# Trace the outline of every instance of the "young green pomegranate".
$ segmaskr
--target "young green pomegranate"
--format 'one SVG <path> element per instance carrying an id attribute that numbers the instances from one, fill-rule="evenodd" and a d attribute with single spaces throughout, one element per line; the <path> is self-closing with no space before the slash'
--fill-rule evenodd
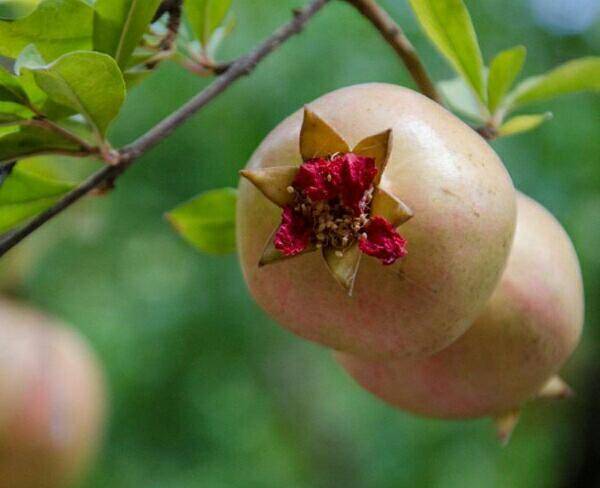
<path id="1" fill-rule="evenodd" d="M 82 338 L 74 332 L 23 306 L 1 299 L 0 304 L 0 488 L 62 488 L 77 480 L 85 470 L 98 446 L 104 421 L 105 405 L 104 381 L 100 369 L 92 352 Z"/>
<path id="2" fill-rule="evenodd" d="M 578 343 L 583 323 L 583 286 L 577 257 L 567 234 L 553 216 L 540 205 L 524 195 L 519 195 L 517 227 L 514 244 L 502 279 L 483 312 L 468 331 L 452 345 L 432 357 L 421 360 L 370 361 L 340 353 L 337 358 L 349 373 L 365 388 L 395 406 L 424 416 L 446 418 L 467 418 L 491 416 L 498 418 L 500 436 L 508 436 L 518 416 L 518 410 L 523 403 L 537 396 L 560 396 L 568 393 L 568 387 L 555 375 Z"/>
<path id="3" fill-rule="evenodd" d="M 300 336 L 333 348 L 369 357 L 403 356 L 424 357 L 441 349 L 463 334 L 489 299 L 507 259 L 515 224 L 515 192 L 509 176 L 495 153 L 472 129 L 434 102 L 413 91 L 393 85 L 375 83 L 344 88 L 321 97 L 282 122 L 265 139 L 242 172 L 237 210 L 237 237 L 242 268 L 252 295 L 273 319 Z"/>

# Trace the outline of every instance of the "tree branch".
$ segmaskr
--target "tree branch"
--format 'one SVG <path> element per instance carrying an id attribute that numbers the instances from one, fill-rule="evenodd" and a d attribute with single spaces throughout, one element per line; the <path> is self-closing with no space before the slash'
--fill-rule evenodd
<path id="1" fill-rule="evenodd" d="M 344 0 L 353 6 L 365 17 L 370 21 L 401 58 L 413 79 L 422 93 L 438 103 L 442 104 L 442 99 L 433 82 L 429 76 L 414 47 L 397 23 L 390 17 L 388 13 L 379 6 L 375 0 Z"/>
<path id="2" fill-rule="evenodd" d="M 186 121 L 240 78 L 251 73 L 257 65 L 261 61 L 291 37 L 300 32 L 308 21 L 327 4 L 329 0 L 314 0 L 304 8 L 294 12 L 294 18 L 278 30 L 251 52 L 236 61 L 219 77 L 211 84 L 179 109 L 159 123 L 152 129 L 132 144 L 123 148 L 120 152 L 119 162 L 112 166 L 105 167 L 93 175 L 76 188 L 67 194 L 51 208 L 38 215 L 23 227 L 12 232 L 0 242 L 0 257 L 44 224 L 56 216 L 93 190 L 104 187 L 119 176 L 138 158 L 165 138 Z"/>

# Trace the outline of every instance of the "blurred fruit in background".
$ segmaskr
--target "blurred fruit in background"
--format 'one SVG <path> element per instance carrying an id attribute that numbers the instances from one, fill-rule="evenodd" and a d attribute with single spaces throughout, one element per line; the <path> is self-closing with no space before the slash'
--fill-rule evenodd
<path id="1" fill-rule="evenodd" d="M 106 394 L 103 373 L 88 344 L 79 333 L 54 321 L 25 305 L 2 298 L 0 305 L 0 488 L 60 488 L 70 485 L 84 474 L 100 445 L 106 413 Z"/>

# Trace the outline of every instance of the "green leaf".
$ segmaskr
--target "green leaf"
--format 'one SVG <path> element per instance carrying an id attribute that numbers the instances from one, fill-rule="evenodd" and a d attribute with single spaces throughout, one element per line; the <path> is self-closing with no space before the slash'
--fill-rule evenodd
<path id="1" fill-rule="evenodd" d="M 37 8 L 28 16 L 11 22 L 5 21 L 0 21 L 0 55 L 15 59 L 23 49 L 30 44 L 34 44 L 42 55 L 50 62 L 65 53 L 77 50 L 91 49 L 92 43 L 93 8 L 80 0 L 42 0 Z"/>
<path id="2" fill-rule="evenodd" d="M 223 254 L 236 251 L 235 238 L 235 221 L 237 194 L 236 190 L 231 188 L 223 188 L 206 192 L 179 206 L 167 214 L 167 218 L 184 239 L 201 251 L 213 254 Z"/>
<path id="3" fill-rule="evenodd" d="M 45 178 L 23 170 L 17 165 L 6 179 L 0 188 L 0 233 L 3 233 L 17 226 L 50 207 L 63 195 L 72 189 L 74 185 L 69 183 Z"/>
<path id="4" fill-rule="evenodd" d="M 536 114 L 515 116 L 507 121 L 499 128 L 498 133 L 499 137 L 505 137 L 533 130 L 548 120 L 552 119 L 552 112 L 547 112 L 542 114 Z"/>
<path id="5" fill-rule="evenodd" d="M 486 96 L 483 63 L 482 57 L 475 30 L 468 11 L 462 0 L 410 0 L 411 5 L 420 23 L 431 40 L 438 49 L 448 60 L 457 72 L 464 77 L 481 101 L 485 102 Z"/>
<path id="6" fill-rule="evenodd" d="M 526 57 L 526 48 L 523 46 L 516 46 L 514 48 L 500 52 L 492 61 L 488 77 L 488 106 L 490 111 L 494 113 L 503 100 L 521 71 Z"/>
<path id="7" fill-rule="evenodd" d="M 53 132 L 39 127 L 29 126 L 25 126 L 16 131 L 12 132 L 0 137 L 0 162 L 4 162 L 24 157 L 38 154 L 61 153 L 76 153 L 82 149 L 74 143 L 63 138 Z"/>
<path id="8" fill-rule="evenodd" d="M 13 75 L 0 66 L 0 102 L 11 102 L 21 104 L 28 104 L 28 97 L 18 78 Z"/>
<path id="9" fill-rule="evenodd" d="M 95 7 L 94 28 L 94 48 L 98 51 L 106 53 L 114 57 L 120 67 L 124 69 L 134 50 L 142 38 L 162 0 L 98 0 Z"/>
<path id="10" fill-rule="evenodd" d="M 44 178 L 61 181 L 65 183 L 78 184 L 102 167 L 104 164 L 91 157 L 87 158 L 73 157 L 58 155 L 43 155 L 26 158 L 18 161 L 18 165 L 20 169 Z"/>
<path id="11" fill-rule="evenodd" d="M 39 0 L 0 0 L 0 20 L 14 20 L 29 15 L 37 7 Z"/>
<path id="12" fill-rule="evenodd" d="M 14 113 L 4 113 L 0 112 L 0 126 L 7 126 L 14 125 L 24 120 L 24 118 Z"/>
<path id="13" fill-rule="evenodd" d="M 545 100 L 567 94 L 585 91 L 600 91 L 600 57 L 587 57 L 568 62 L 543 75 L 527 79 L 517 86 L 510 98 L 512 107 L 517 107 L 530 103 Z"/>
<path id="14" fill-rule="evenodd" d="M 60 120 L 75 114 L 77 112 L 70 108 L 61 105 L 49 99 L 46 93 L 40 89 L 35 80 L 33 70 L 40 68 L 45 68 L 47 64 L 35 46 L 32 44 L 26 47 L 20 54 L 15 63 L 14 68 L 16 73 L 19 74 L 19 81 L 27 94 L 31 104 L 48 117 L 53 120 Z"/>
<path id="15" fill-rule="evenodd" d="M 232 0 L 185 0 L 185 10 L 189 21 L 193 30 L 203 47 L 207 47 L 213 34 L 224 21 L 231 6 Z"/>
<path id="16" fill-rule="evenodd" d="M 209 41 L 205 48 L 209 58 L 214 59 L 219 48 L 223 41 L 233 30 L 236 24 L 236 20 L 234 15 L 230 13 L 226 18 L 221 26 L 217 28 L 211 36 Z"/>
<path id="17" fill-rule="evenodd" d="M 462 77 L 457 77 L 453 79 L 440 82 L 437 86 L 443 96 L 446 103 L 452 110 L 465 117 L 471 120 L 479 122 L 486 122 L 489 117 L 487 109 L 476 97 L 465 81 Z"/>
<path id="18" fill-rule="evenodd" d="M 103 138 L 109 125 L 118 114 L 125 98 L 125 84 L 120 70 L 113 58 L 105 54 L 93 52 L 82 52 L 66 54 L 44 68 L 33 70 L 37 85 L 46 93 L 51 100 L 60 105 L 70 108 L 83 115 L 97 133 Z"/>

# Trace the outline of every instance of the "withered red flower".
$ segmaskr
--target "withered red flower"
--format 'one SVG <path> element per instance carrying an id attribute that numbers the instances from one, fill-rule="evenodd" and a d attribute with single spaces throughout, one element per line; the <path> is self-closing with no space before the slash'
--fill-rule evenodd
<path id="1" fill-rule="evenodd" d="M 342 160 L 342 171 L 341 186 L 340 190 L 342 203 L 353 211 L 355 215 L 359 215 L 366 209 L 361 207 L 361 202 L 364 208 L 364 198 L 365 194 L 370 188 L 377 173 L 377 169 L 373 158 L 363 157 L 352 153 L 348 153 L 338 158 Z"/>
<path id="2" fill-rule="evenodd" d="M 374 216 L 365 227 L 366 237 L 362 237 L 359 241 L 359 249 L 366 254 L 380 259 L 384 265 L 390 265 L 407 254 L 406 245 L 406 241 L 394 228 L 388 221 L 381 217 Z"/>
<path id="3" fill-rule="evenodd" d="M 310 242 L 312 231 L 311 225 L 302 214 L 297 212 L 290 205 L 283 208 L 282 221 L 275 234 L 274 241 L 274 246 L 286 256 L 292 256 L 300 253 L 306 249 Z"/>
<path id="4" fill-rule="evenodd" d="M 300 166 L 292 186 L 302 193 L 313 201 L 330 200 L 339 196 L 342 203 L 353 211 L 356 216 L 362 212 L 360 205 L 366 191 L 370 188 L 377 173 L 377 169 L 373 158 L 364 157 L 351 153 L 335 155 L 332 159 L 317 158 L 309 160 Z"/>
<path id="5" fill-rule="evenodd" d="M 319 227 L 320 221 L 313 211 L 311 202 L 339 202 L 347 209 L 348 225 L 360 222 L 353 232 L 366 234 L 367 237 L 359 239 L 359 247 L 362 252 L 380 259 L 384 264 L 391 264 L 406 254 L 405 241 L 387 220 L 381 217 L 369 218 L 368 212 L 372 194 L 370 193 L 377 170 L 374 159 L 351 153 L 333 155 L 332 159 L 316 158 L 307 161 L 300 166 L 292 185 L 302 198 L 308 198 L 308 208 L 303 204 L 296 207 L 289 205 L 284 207 L 282 221 L 275 235 L 274 246 L 286 256 L 292 256 L 304 251 L 315 237 L 314 229 L 318 227 L 318 232 L 325 232 L 325 227 Z M 344 220 L 344 215 L 335 217 L 328 214 L 326 220 L 333 218 L 333 223 L 337 225 Z M 321 239 L 325 239 L 324 234 L 320 234 Z"/>
<path id="6" fill-rule="evenodd" d="M 338 196 L 341 184 L 341 161 L 337 160 L 335 161 L 322 158 L 316 158 L 307 161 L 301 165 L 293 182 L 293 187 L 302 193 L 313 201 L 329 200 Z"/>

